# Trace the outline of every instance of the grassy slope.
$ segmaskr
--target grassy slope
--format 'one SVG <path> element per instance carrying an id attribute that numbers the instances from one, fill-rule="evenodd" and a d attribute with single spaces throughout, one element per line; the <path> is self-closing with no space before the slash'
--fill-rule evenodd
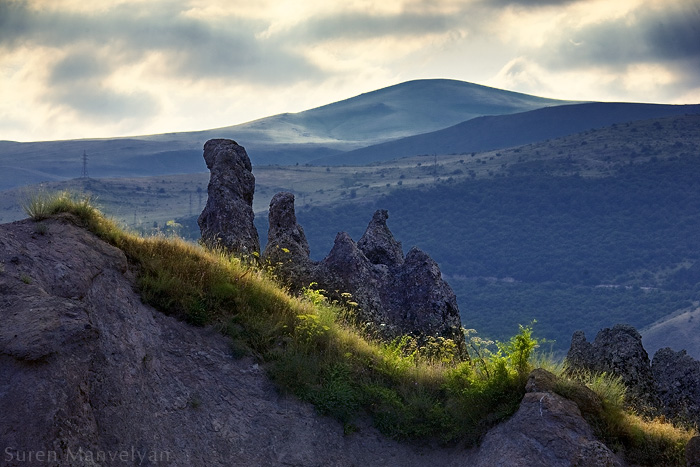
<path id="1" fill-rule="evenodd" d="M 418 349 L 405 339 L 388 344 L 376 342 L 362 335 L 349 324 L 348 311 L 328 303 L 320 292 L 309 290 L 300 298 L 291 297 L 274 283 L 265 271 L 224 253 L 207 251 L 181 241 L 161 237 L 141 238 L 125 232 L 104 217 L 86 200 L 59 194 L 33 197 L 24 208 L 37 221 L 64 212 L 70 213 L 76 222 L 122 250 L 138 272 L 139 285 L 144 300 L 166 313 L 175 315 L 196 325 L 213 324 L 232 337 L 232 349 L 237 353 L 251 353 L 259 358 L 279 387 L 315 404 L 319 411 L 337 417 L 350 432 L 354 429 L 353 420 L 363 412 L 371 415 L 376 426 L 389 436 L 401 439 L 477 440 L 484 430 L 514 410 L 522 396 L 525 378 L 532 366 L 529 359 L 537 345 L 530 328 L 521 328 L 519 335 L 493 349 L 472 338 L 472 360 L 459 362 L 453 358 L 452 347 L 444 341 Z M 588 382 L 603 401 L 600 409 L 583 411 L 600 436 L 635 463 L 643 465 L 680 465 L 683 461 L 683 447 L 694 431 L 677 429 L 659 422 L 646 422 L 622 410 L 624 388 L 611 378 L 591 377 Z M 556 391 L 577 400 L 577 383 L 562 377 Z"/>

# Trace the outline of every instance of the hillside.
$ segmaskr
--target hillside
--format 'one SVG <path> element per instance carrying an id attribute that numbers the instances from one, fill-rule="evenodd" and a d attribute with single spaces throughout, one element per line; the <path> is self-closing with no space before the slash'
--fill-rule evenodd
<path id="1" fill-rule="evenodd" d="M 352 201 L 332 208 L 316 207 L 298 213 L 314 254 L 323 255 L 337 230 L 347 230 L 354 239 L 362 233 L 354 226 L 378 207 L 389 209 L 391 230 L 404 240 L 405 249 L 417 243 L 436 259 L 456 292 L 465 325 L 500 339 L 517 325 L 537 318 L 544 336 L 554 341 L 554 350 L 566 349 L 571 332 L 581 328 L 589 334 L 620 321 L 642 328 L 679 311 L 698 305 L 697 284 L 683 280 L 685 269 L 699 261 L 696 230 L 700 227 L 700 171 L 699 116 L 687 116 L 619 125 L 556 140 L 491 153 L 440 158 L 411 158 L 415 163 L 387 196 Z M 698 348 L 695 337 L 680 333 L 664 335 L 657 345 L 690 350 Z"/>
<path id="2" fill-rule="evenodd" d="M 700 105 L 691 105 L 679 106 L 629 103 L 580 103 L 582 104 L 554 106 L 515 114 L 478 117 L 441 130 L 412 136 L 314 160 L 312 164 L 325 165 L 361 165 L 403 157 L 424 154 L 446 154 L 482 152 L 516 146 L 557 138 L 590 130 L 603 128 L 612 125 L 677 115 L 696 114 L 700 113 Z"/>
<path id="3" fill-rule="evenodd" d="M 89 156 L 88 170 L 91 177 L 136 177 L 201 172 L 206 170 L 200 153 L 205 141 L 212 138 L 232 138 L 250 150 L 254 165 L 271 164 L 291 165 L 384 141 L 446 127 L 477 116 L 520 112 L 545 106 L 560 105 L 569 102 L 546 99 L 452 80 L 422 80 L 407 82 L 299 113 L 277 115 L 234 126 L 210 130 L 126 138 L 58 141 L 23 143 L 0 141 L 0 190 L 47 181 L 65 180 L 82 175 L 82 157 L 84 150 Z"/>
<path id="4" fill-rule="evenodd" d="M 567 465 L 593 460 L 604 465 L 621 465 L 622 458 L 636 465 L 682 465 L 685 447 L 696 431 L 676 429 L 659 421 L 651 423 L 624 411 L 619 389 L 589 390 L 581 382 L 533 368 L 528 360 L 537 342 L 526 327 L 495 356 L 477 350 L 471 360 L 453 362 L 422 348 L 406 354 L 400 344 L 370 341 L 344 323 L 342 312 L 314 292 L 298 298 L 290 297 L 265 275 L 236 258 L 206 251 L 175 240 L 138 238 L 120 230 L 84 200 L 57 195 L 36 200 L 29 210 L 34 219 L 0 226 L 0 287 L 6 291 L 0 330 L 0 366 L 11 382 L 0 393 L 5 461 L 12 465 L 44 459 L 55 465 L 86 465 L 115 459 L 183 466 L 240 463 L 247 465 L 354 465 L 359 459 L 369 465 L 490 465 L 508 458 L 518 465 Z M 315 405 L 316 414 L 308 404 L 273 390 L 266 373 L 279 391 L 288 391 Z M 506 420 L 487 432 L 478 448 L 468 448 L 498 420 Z M 600 441 L 615 441 L 615 454 Z M 453 438 L 463 442 L 443 444 Z"/>

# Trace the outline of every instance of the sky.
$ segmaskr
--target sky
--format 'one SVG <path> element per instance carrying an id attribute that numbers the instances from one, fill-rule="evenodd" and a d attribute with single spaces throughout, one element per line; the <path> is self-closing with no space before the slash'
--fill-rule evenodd
<path id="1" fill-rule="evenodd" d="M 413 79 L 440 78 L 454 79 L 551 98 L 581 100 L 674 103 L 700 103 L 700 0 L 277 0 L 0 0 L 0 140 L 31 141 L 138 135 L 219 128 L 285 112 L 298 112 Z"/>

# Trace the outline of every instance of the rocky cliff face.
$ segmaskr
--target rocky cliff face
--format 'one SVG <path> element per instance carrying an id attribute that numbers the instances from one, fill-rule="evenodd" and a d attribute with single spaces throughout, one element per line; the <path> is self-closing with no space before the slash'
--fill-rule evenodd
<path id="1" fill-rule="evenodd" d="M 425 253 L 414 247 L 404 259 L 401 244 L 395 240 L 386 223 L 389 214 L 384 210 L 377 211 L 364 234 L 357 244 L 345 233 L 339 234 L 329 255 L 318 264 L 309 259 L 309 247 L 302 227 L 296 221 L 293 193 L 280 192 L 270 201 L 268 242 L 262 257 L 263 263 L 273 267 L 280 280 L 294 292 L 315 282 L 334 298 L 340 298 L 342 293 L 350 293 L 357 304 L 357 319 L 370 331 L 382 338 L 392 339 L 408 333 L 422 340 L 431 337 L 441 337 L 455 340 L 462 355 L 467 355 L 456 298 L 450 286 L 442 279 L 438 265 Z M 204 147 L 204 157 L 211 174 L 208 190 L 209 196 L 206 207 L 198 219 L 204 243 L 209 246 L 220 246 L 229 251 L 247 255 L 258 253 L 260 248 L 252 207 L 255 184 L 250 161 L 244 149 L 232 140 L 209 140 Z"/>
<path id="2" fill-rule="evenodd" d="M 570 369 L 583 368 L 599 373 L 606 372 L 621 376 L 623 380 L 629 389 L 630 401 L 634 401 L 636 408 L 645 412 L 653 411 L 660 405 L 651 368 L 649 357 L 642 344 L 641 335 L 631 326 L 618 324 L 612 328 L 607 328 L 600 331 L 592 343 L 587 342 L 584 333 L 578 330 L 573 336 L 570 350 L 566 356 Z"/>
<path id="3" fill-rule="evenodd" d="M 262 256 L 263 264 L 272 266 L 278 275 L 280 280 L 294 291 L 298 291 L 303 287 L 308 287 L 313 280 L 312 275 L 313 263 L 310 259 L 310 250 L 302 226 L 297 223 L 294 205 L 295 196 L 288 192 L 279 192 L 272 198 L 269 208 L 269 224 L 267 244 Z"/>
<path id="4" fill-rule="evenodd" d="M 700 424 L 700 362 L 692 358 L 684 351 L 676 352 L 667 347 L 656 351 L 652 360 L 652 371 L 657 388 L 657 392 L 662 404 L 662 411 L 666 416 L 697 424 Z"/>
<path id="5" fill-rule="evenodd" d="M 222 247 L 229 251 L 245 255 L 259 253 L 260 249 L 258 233 L 254 225 L 254 213 L 252 207 L 255 185 L 255 181 L 250 160 L 244 148 L 234 141 L 225 139 L 213 139 L 204 144 L 204 159 L 210 171 L 210 178 L 207 203 L 198 220 L 204 243 L 211 247 Z"/>

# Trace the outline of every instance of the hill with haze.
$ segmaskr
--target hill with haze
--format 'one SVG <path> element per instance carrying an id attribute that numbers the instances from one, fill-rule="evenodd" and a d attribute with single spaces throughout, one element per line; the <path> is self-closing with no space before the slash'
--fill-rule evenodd
<path id="1" fill-rule="evenodd" d="M 82 156 L 84 151 L 89 155 L 89 173 L 91 177 L 138 177 L 207 171 L 200 152 L 205 141 L 214 138 L 232 138 L 248 149 L 254 165 L 276 164 L 292 165 L 398 138 L 443 128 L 479 116 L 521 112 L 543 107 L 570 103 L 511 92 L 453 80 L 420 80 L 407 82 L 299 113 L 277 115 L 234 126 L 210 130 L 124 138 L 57 141 L 23 143 L 0 141 L 0 190 L 39 182 L 64 180 L 79 177 L 82 172 Z"/>
<path id="2" fill-rule="evenodd" d="M 578 133 L 589 130 L 627 122 L 678 115 L 693 114 L 700 113 L 700 105 L 669 105 L 626 103 L 602 103 L 598 102 L 548 107 L 516 114 L 483 116 L 472 119 L 444 129 L 412 136 L 359 149 L 315 160 L 311 162 L 320 165 L 360 165 L 381 161 L 422 154 L 447 154 L 480 152 L 522 145 Z"/>

